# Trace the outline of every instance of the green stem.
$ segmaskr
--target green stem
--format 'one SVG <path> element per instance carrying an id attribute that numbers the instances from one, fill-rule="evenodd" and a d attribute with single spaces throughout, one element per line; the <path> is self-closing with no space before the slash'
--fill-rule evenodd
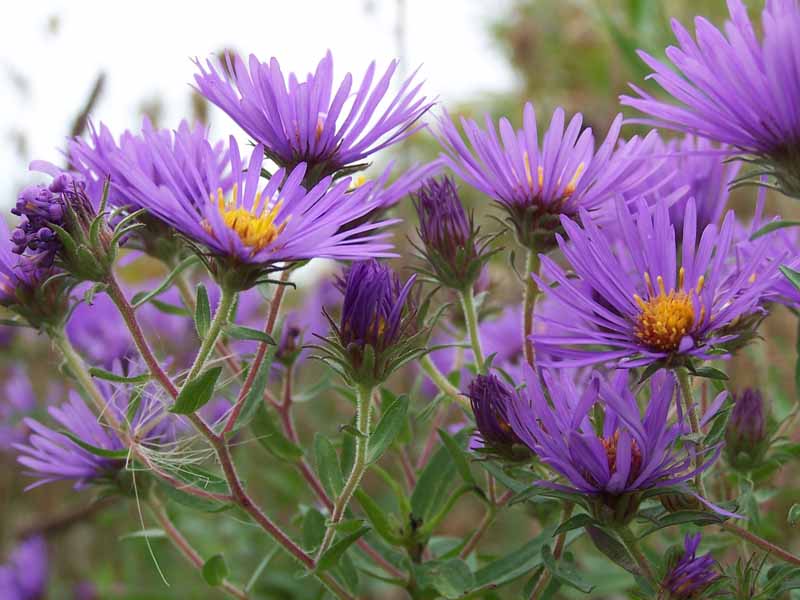
<path id="1" fill-rule="evenodd" d="M 618 531 L 622 540 L 639 567 L 643 576 L 655 587 L 657 587 L 657 583 L 649 563 L 642 551 L 640 547 L 637 539 L 629 527 L 625 526 L 618 529 Z"/>
<path id="2" fill-rule="evenodd" d="M 471 344 L 475 362 L 479 371 L 483 371 L 485 360 L 481 345 L 479 332 L 477 311 L 475 307 L 473 290 L 471 286 L 459 293 L 465 321 Z"/>
<path id="3" fill-rule="evenodd" d="M 702 458 L 701 453 L 702 449 L 699 438 L 701 433 L 697 414 L 693 400 L 693 395 L 688 370 L 684 368 L 679 368 L 674 370 L 678 379 L 684 403 L 685 409 L 688 415 L 692 432 L 697 439 L 694 461 L 695 469 L 699 470 L 702 465 Z M 695 477 L 695 482 L 698 492 L 705 497 L 706 493 L 700 472 L 698 471 Z"/>
<path id="4" fill-rule="evenodd" d="M 113 429 L 121 432 L 121 426 L 112 411 L 109 412 L 106 400 L 89 373 L 83 360 L 69 341 L 63 330 L 49 330 L 48 334 L 63 357 L 72 375 L 77 381 L 79 385 L 89 397 L 100 415 L 106 420 Z"/>
<path id="5" fill-rule="evenodd" d="M 544 570 L 541 574 L 538 581 L 529 598 L 531 600 L 536 600 L 546 589 L 550 581 L 551 575 L 548 570 Z M 553 552 L 553 556 L 555 560 L 559 560 L 563 552 L 566 542 L 566 537 L 567 531 L 561 533 L 557 539 Z M 571 517 L 575 505 L 571 502 L 567 502 L 563 505 L 562 512 L 562 523 L 566 521 Z"/>
<path id="6" fill-rule="evenodd" d="M 231 310 L 237 298 L 237 293 L 225 287 L 222 287 L 220 300 L 215 314 L 207 332 L 201 344 L 200 348 L 193 364 L 185 381 L 190 381 L 199 374 L 215 346 L 220 334 L 229 321 Z"/>
<path id="7" fill-rule="evenodd" d="M 538 275 L 540 268 L 540 260 L 537 252 L 532 249 L 528 251 L 525 268 L 525 287 L 523 309 L 523 341 L 524 355 L 526 360 L 531 367 L 535 367 L 535 352 L 533 344 L 529 337 L 533 334 L 534 320 L 534 311 L 536 302 L 540 292 L 537 284 L 530 275 L 535 272 Z"/>
<path id="8" fill-rule="evenodd" d="M 372 387 L 359 385 L 356 391 L 356 427 L 364 436 L 356 436 L 356 444 L 354 462 L 350 473 L 342 491 L 335 501 L 329 525 L 318 553 L 317 561 L 331 545 L 336 532 L 335 526 L 341 522 L 351 499 L 360 484 L 367 467 L 367 453 L 369 440 L 371 420 L 371 405 Z"/>
<path id="9" fill-rule="evenodd" d="M 470 409 L 470 404 L 467 398 L 463 395 L 459 389 L 455 387 L 435 365 L 429 355 L 425 355 L 419 361 L 421 367 L 439 389 L 443 393 L 452 399 L 458 402 L 466 409 Z"/>

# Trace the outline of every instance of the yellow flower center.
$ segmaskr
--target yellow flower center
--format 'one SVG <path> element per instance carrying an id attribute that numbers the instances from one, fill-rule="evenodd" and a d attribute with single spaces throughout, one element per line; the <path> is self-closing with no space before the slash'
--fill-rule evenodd
<path id="1" fill-rule="evenodd" d="M 699 277 L 696 288 L 687 292 L 683 289 L 685 272 L 682 266 L 679 271 L 678 289 L 666 292 L 662 276 L 657 276 L 658 294 L 653 288 L 649 273 L 644 273 L 649 295 L 647 300 L 642 299 L 638 294 L 634 294 L 634 299 L 641 309 L 634 327 L 635 336 L 643 343 L 656 350 L 670 352 L 678 348 L 681 340 L 690 330 L 695 323 L 695 313 L 693 299 L 694 294 L 701 294 L 704 282 L 704 276 Z M 705 315 L 705 308 L 701 307 L 698 323 L 702 322 Z"/>
<path id="2" fill-rule="evenodd" d="M 275 203 L 270 207 L 262 202 L 261 191 L 256 194 L 252 208 L 248 210 L 238 205 L 238 186 L 234 184 L 230 200 L 225 199 L 222 189 L 217 190 L 216 204 L 225 225 L 237 233 L 243 244 L 251 248 L 253 255 L 273 242 L 285 228 L 288 222 L 288 217 L 280 224 L 276 224 L 276 219 L 283 203 L 282 200 Z M 210 223 L 206 221 L 203 225 L 206 231 L 213 234 Z M 214 204 L 215 200 L 213 193 L 210 197 L 210 201 Z"/>
<path id="3" fill-rule="evenodd" d="M 580 163 L 572 178 L 568 183 L 563 192 L 563 198 L 568 198 L 573 194 L 577 186 L 577 182 L 585 167 L 584 163 Z M 527 150 L 523 155 L 526 177 L 529 188 L 533 191 L 534 187 L 530 159 Z M 537 177 L 538 189 L 541 190 L 544 185 L 544 171 L 542 166 L 537 166 Z M 556 184 L 560 186 L 563 178 L 559 178 Z"/>

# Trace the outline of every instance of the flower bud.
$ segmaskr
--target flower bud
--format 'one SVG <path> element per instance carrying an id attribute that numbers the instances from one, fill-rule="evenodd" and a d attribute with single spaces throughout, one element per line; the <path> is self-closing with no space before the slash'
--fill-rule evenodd
<path id="1" fill-rule="evenodd" d="M 661 584 L 661 592 L 658 597 L 671 600 L 688 600 L 702 597 L 705 590 L 720 577 L 717 564 L 710 553 L 699 557 L 696 554 L 701 538 L 700 533 L 693 535 L 686 535 L 684 543 L 684 550 L 681 556 L 670 556 L 668 563 L 670 568 Z"/>
<path id="2" fill-rule="evenodd" d="M 476 228 L 471 216 L 467 214 L 460 200 L 455 184 L 451 178 L 445 177 L 440 180 L 432 178 L 425 182 L 414 195 L 414 204 L 418 214 L 419 224 L 417 231 L 424 248 L 418 248 L 429 269 L 423 271 L 447 287 L 461 290 L 472 286 L 480 275 L 482 268 L 492 253 L 485 251 L 488 245 L 486 239 L 479 239 L 479 228 Z"/>
<path id="3" fill-rule="evenodd" d="M 467 394 L 470 400 L 477 427 L 477 449 L 482 452 L 486 452 L 499 455 L 514 460 L 531 456 L 522 441 L 513 430 L 509 422 L 508 415 L 509 406 L 514 400 L 515 391 L 493 374 L 476 376 L 470 384 Z"/>
<path id="4" fill-rule="evenodd" d="M 761 393 L 757 390 L 748 388 L 735 396 L 735 403 L 727 427 L 725 435 L 726 445 L 726 453 L 728 460 L 733 467 L 742 470 L 748 470 L 759 464 L 767 449 L 769 442 L 767 432 L 767 412 Z"/>
<path id="5" fill-rule="evenodd" d="M 326 344 L 317 348 L 324 352 L 320 359 L 334 366 L 349 382 L 367 386 L 375 386 L 386 380 L 393 371 L 424 353 L 424 343 L 428 331 L 418 329 L 416 302 L 412 292 L 415 276 L 402 285 L 396 274 L 387 266 L 373 259 L 354 263 L 338 284 L 344 295 L 339 326 L 328 317 L 333 331 Z"/>

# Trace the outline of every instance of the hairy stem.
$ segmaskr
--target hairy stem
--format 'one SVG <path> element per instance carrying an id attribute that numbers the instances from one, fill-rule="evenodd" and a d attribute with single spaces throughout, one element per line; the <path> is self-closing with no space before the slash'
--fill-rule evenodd
<path id="1" fill-rule="evenodd" d="M 245 402 L 247 396 L 253 384 L 267 353 L 267 342 L 261 342 L 251 365 L 247 376 L 234 406 L 224 427 L 224 432 L 227 433 L 233 429 Z M 281 273 L 281 278 L 270 304 L 270 309 L 264 327 L 264 332 L 268 335 L 272 334 L 279 312 L 289 275 L 290 271 L 287 269 Z"/>
<path id="2" fill-rule="evenodd" d="M 188 541 L 172 521 L 167 513 L 165 508 L 155 495 L 151 495 L 149 502 L 149 506 L 154 516 L 165 533 L 177 550 L 183 555 L 185 559 L 197 569 L 202 571 L 205 562 L 199 553 Z M 242 600 L 248 600 L 247 593 L 225 579 L 219 587 L 230 596 Z"/>
<path id="3" fill-rule="evenodd" d="M 475 305 L 472 287 L 469 287 L 459 293 L 465 321 L 473 353 L 475 363 L 479 371 L 483 371 L 485 360 L 481 345 L 478 323 L 478 317 Z"/>
<path id="4" fill-rule="evenodd" d="M 435 365 L 429 355 L 424 355 L 419 361 L 420 366 L 431 379 L 440 391 L 452 399 L 458 402 L 465 408 L 469 410 L 470 406 L 469 400 L 455 387 Z"/>
<path id="5" fill-rule="evenodd" d="M 540 267 L 540 262 L 539 255 L 533 250 L 529 250 L 527 256 L 525 268 L 525 272 L 523 312 L 523 344 L 525 360 L 531 367 L 535 367 L 535 352 L 533 343 L 529 338 L 533 334 L 535 305 L 540 292 L 537 284 L 530 275 L 535 272 L 538 275 Z"/>
<path id="6" fill-rule="evenodd" d="M 539 579 L 530 596 L 530 600 L 536 600 L 545 590 L 550 582 L 551 574 L 545 569 L 541 574 Z M 563 552 L 565 545 L 567 532 L 562 532 L 556 540 L 556 544 L 553 550 L 553 556 L 555 560 L 559 560 Z M 564 504 L 562 511 L 562 522 L 568 520 L 572 514 L 575 505 L 570 502 Z"/>
<path id="7" fill-rule="evenodd" d="M 746 541 L 758 547 L 783 561 L 796 566 L 800 566 L 800 557 L 797 556 L 787 551 L 757 535 L 745 529 L 726 521 L 719 525 L 722 529 L 737 536 Z"/>
<path id="8" fill-rule="evenodd" d="M 214 348 L 223 329 L 228 325 L 232 308 L 235 303 L 238 294 L 223 286 L 221 290 L 221 295 L 217 309 L 196 356 L 193 364 L 185 380 L 190 381 L 198 375 L 204 366 L 209 356 Z"/>
<path id="9" fill-rule="evenodd" d="M 372 387 L 359 385 L 356 391 L 356 427 L 363 436 L 356 436 L 356 444 L 354 462 L 350 473 L 341 492 L 335 502 L 330 521 L 323 540 L 320 546 L 318 556 L 322 556 L 332 543 L 336 532 L 335 526 L 342 520 L 351 499 L 360 484 L 367 467 L 367 454 L 371 423 Z"/>
<path id="10" fill-rule="evenodd" d="M 656 581 L 653 572 L 647 559 L 641 550 L 637 538 L 628 526 L 617 529 L 622 540 L 639 567 L 643 576 L 652 584 L 656 587 Z"/>
<path id="11" fill-rule="evenodd" d="M 701 455 L 702 449 L 699 439 L 701 433 L 688 371 L 684 368 L 679 368 L 675 370 L 679 382 L 685 408 L 688 415 L 692 432 L 698 439 L 694 459 L 694 466 L 698 471 L 695 477 L 695 484 L 699 493 L 705 497 L 706 493 L 702 480 L 702 476 L 699 470 L 702 465 L 703 460 Z"/>

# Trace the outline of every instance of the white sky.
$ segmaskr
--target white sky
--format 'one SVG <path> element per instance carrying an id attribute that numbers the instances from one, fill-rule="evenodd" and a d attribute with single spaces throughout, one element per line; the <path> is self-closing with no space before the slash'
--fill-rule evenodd
<path id="1" fill-rule="evenodd" d="M 211 1 L 66 1 L 4 2 L 0 21 L 0 205 L 12 205 L 20 186 L 31 179 L 25 171 L 32 157 L 60 162 L 58 150 L 100 70 L 107 71 L 106 89 L 92 116 L 107 123 L 115 133 L 140 125 L 138 114 L 142 101 L 159 96 L 164 105 L 162 125 L 171 126 L 189 114 L 189 84 L 195 71 L 189 57 L 205 57 L 227 46 L 266 59 L 276 55 L 285 73 L 311 71 L 328 47 L 334 52 L 335 81 L 351 70 L 358 80 L 369 62 L 376 58 L 379 70 L 398 54 L 395 33 L 397 0 Z M 410 70 L 421 63 L 426 93 L 448 105 L 486 93 L 506 91 L 513 85 L 513 74 L 492 42 L 487 28 L 492 14 L 497 14 L 499 3 L 476 0 L 406 0 L 407 64 Z M 29 144 L 26 156 L 20 158 L 10 140 L 14 131 L 26 131 Z M 242 134 L 237 128 L 215 113 L 213 135 Z M 31 89 L 24 93 L 10 82 L 13 72 L 26 78 Z M 48 30 L 48 19 L 55 15 L 60 20 L 57 36 Z"/>

